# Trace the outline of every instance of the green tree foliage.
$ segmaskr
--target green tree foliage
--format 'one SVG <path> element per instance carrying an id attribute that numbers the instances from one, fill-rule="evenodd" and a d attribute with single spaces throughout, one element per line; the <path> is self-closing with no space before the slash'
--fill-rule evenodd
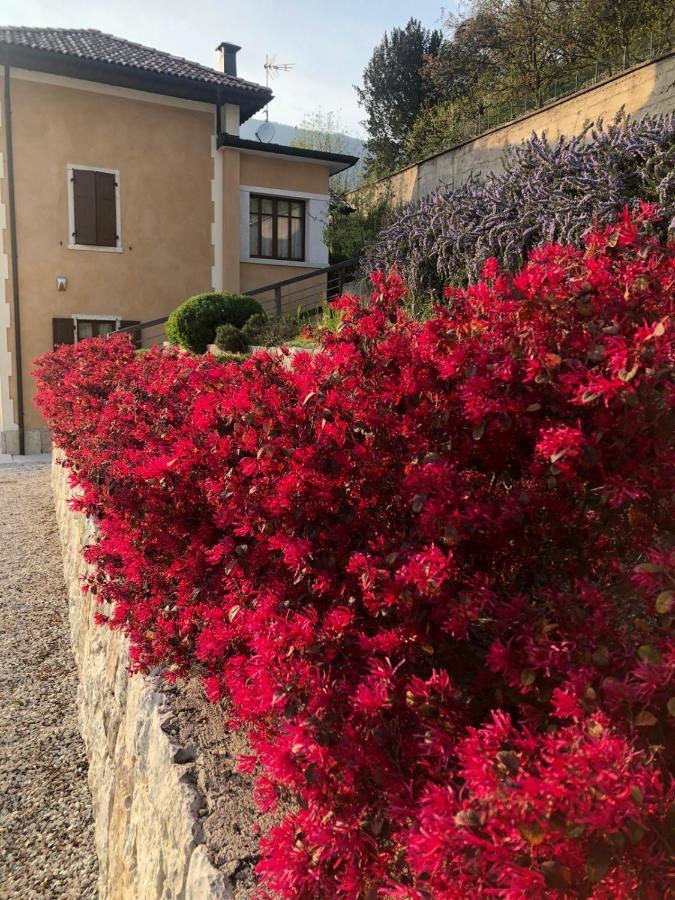
<path id="1" fill-rule="evenodd" d="M 359 100 L 365 111 L 368 136 L 367 148 L 370 155 L 368 166 L 369 174 L 378 175 L 385 173 L 405 161 L 404 142 L 409 131 L 424 105 L 434 91 L 425 70 L 425 60 L 437 54 L 442 42 L 442 32 L 424 28 L 418 20 L 412 18 L 404 28 L 396 28 L 385 34 L 380 44 L 376 47 L 363 75 L 363 87 L 357 87 Z"/>
<path id="2" fill-rule="evenodd" d="M 359 93 L 368 115 L 369 148 L 374 155 L 371 171 L 377 175 L 440 151 L 475 134 L 477 123 L 485 122 L 486 110 L 517 115 L 554 97 L 564 82 L 568 91 L 576 85 L 574 73 L 581 74 L 580 83 L 598 71 L 608 74 L 672 47 L 675 30 L 675 0 L 483 0 L 471 0 L 463 13 L 447 15 L 445 37 L 424 52 L 421 70 L 408 61 L 409 45 L 393 40 L 395 32 L 377 47 L 363 79 L 366 86 L 376 85 L 379 105 L 364 103 L 364 90 Z M 413 120 L 392 113 L 383 100 L 391 97 L 378 85 L 406 83 L 400 70 L 409 64 L 419 106 Z M 399 126 L 394 139 L 389 123 L 393 121 Z M 381 72 L 386 66 L 390 70 L 387 78 Z"/>
<path id="3" fill-rule="evenodd" d="M 331 264 L 362 256 L 367 247 L 374 241 L 379 232 L 391 222 L 393 211 L 392 203 L 387 195 L 377 193 L 375 188 L 364 187 L 358 194 L 351 196 L 349 203 L 337 199 L 332 202 L 328 221 L 324 229 L 324 239 L 329 249 Z"/>
<path id="4" fill-rule="evenodd" d="M 345 132 L 345 128 L 339 114 L 330 111 L 325 112 L 320 108 L 315 112 L 305 115 L 302 120 L 290 142 L 290 146 L 340 154 L 352 154 L 352 142 Z M 330 181 L 332 189 L 338 194 L 342 194 L 350 187 L 350 173 L 348 171 L 332 176 Z"/>
<path id="5" fill-rule="evenodd" d="M 407 160 L 415 161 L 442 151 L 460 142 L 468 136 L 467 127 L 475 119 L 470 114 L 467 103 L 461 100 L 445 100 L 437 104 L 425 107 L 413 124 L 405 139 L 404 145 Z"/>

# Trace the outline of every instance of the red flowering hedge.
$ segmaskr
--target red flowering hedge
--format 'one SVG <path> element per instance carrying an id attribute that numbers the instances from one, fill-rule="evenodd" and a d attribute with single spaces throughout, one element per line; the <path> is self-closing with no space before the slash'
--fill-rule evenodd
<path id="1" fill-rule="evenodd" d="M 449 293 L 450 305 L 422 324 L 404 312 L 400 280 L 376 275 L 373 301 L 341 298 L 345 327 L 315 356 L 297 355 L 290 371 L 264 352 L 239 367 L 159 349 L 137 356 L 123 339 L 93 340 L 46 355 L 36 364 L 40 405 L 83 493 L 77 506 L 99 519 L 101 538 L 86 554 L 99 568 L 89 588 L 114 608 L 109 622 L 130 634 L 136 668 L 162 665 L 169 676 L 200 671 L 210 698 L 230 697 L 234 725 L 247 730 L 251 751 L 241 767 L 257 774 L 257 796 L 263 809 L 288 796 L 294 810 L 265 838 L 259 872 L 268 891 L 292 898 L 663 897 L 671 846 L 675 647 L 671 634 L 675 562 L 672 539 L 674 480 L 672 429 L 675 250 L 647 234 L 655 211 L 645 206 L 641 216 L 591 236 L 584 250 L 547 245 L 513 278 L 489 262 L 480 284 Z"/>

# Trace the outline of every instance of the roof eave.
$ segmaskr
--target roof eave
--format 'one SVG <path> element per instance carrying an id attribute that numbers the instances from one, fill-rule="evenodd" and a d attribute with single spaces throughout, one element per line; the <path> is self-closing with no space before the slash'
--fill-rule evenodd
<path id="1" fill-rule="evenodd" d="M 54 52 L 13 45 L 4 45 L 1 50 L 1 60 L 13 67 L 69 77 L 186 99 L 215 104 L 218 99 L 221 104 L 230 103 L 239 105 L 241 123 L 245 121 L 265 107 L 272 98 L 272 92 L 266 89 L 252 90 L 209 83 L 183 77 L 163 74 L 110 63 L 101 62 Z"/>
<path id="2" fill-rule="evenodd" d="M 284 145 L 260 142 L 239 137 L 222 132 L 217 137 L 217 148 L 228 147 L 256 153 L 270 154 L 322 162 L 327 164 L 331 175 L 339 174 L 357 163 L 359 158 L 351 155 L 333 153 L 306 148 L 292 147 Z"/>

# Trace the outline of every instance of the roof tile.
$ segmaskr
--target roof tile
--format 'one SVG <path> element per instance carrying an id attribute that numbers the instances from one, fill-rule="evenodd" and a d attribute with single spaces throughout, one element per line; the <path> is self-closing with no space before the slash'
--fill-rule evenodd
<path id="1" fill-rule="evenodd" d="M 219 86 L 249 91 L 255 94 L 270 94 L 269 90 L 263 86 L 183 58 L 93 29 L 38 28 L 22 27 L 0 27 L 0 44 L 22 47 L 124 67 Z"/>

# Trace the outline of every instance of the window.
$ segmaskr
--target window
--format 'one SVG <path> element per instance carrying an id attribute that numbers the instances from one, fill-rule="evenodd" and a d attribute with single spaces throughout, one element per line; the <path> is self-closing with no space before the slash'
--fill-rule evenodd
<path id="1" fill-rule="evenodd" d="M 255 195 L 250 196 L 250 256 L 259 258 L 301 261 L 305 260 L 305 201 Z"/>
<path id="2" fill-rule="evenodd" d="M 76 342 L 92 337 L 104 337 L 116 330 L 117 326 L 117 320 L 110 321 L 85 319 L 78 318 L 76 321 Z"/>
<path id="3" fill-rule="evenodd" d="M 119 176 L 117 172 L 80 167 L 68 166 L 69 186 L 69 212 L 70 236 L 69 247 L 73 249 L 86 248 L 121 250 L 119 222 Z"/>
<path id="4" fill-rule="evenodd" d="M 138 320 L 121 320 L 120 318 L 103 316 L 90 318 L 75 315 L 67 318 L 52 318 L 53 332 L 53 342 L 54 348 L 62 344 L 74 344 L 87 338 L 96 337 L 104 337 L 118 329 L 138 324 Z"/>

